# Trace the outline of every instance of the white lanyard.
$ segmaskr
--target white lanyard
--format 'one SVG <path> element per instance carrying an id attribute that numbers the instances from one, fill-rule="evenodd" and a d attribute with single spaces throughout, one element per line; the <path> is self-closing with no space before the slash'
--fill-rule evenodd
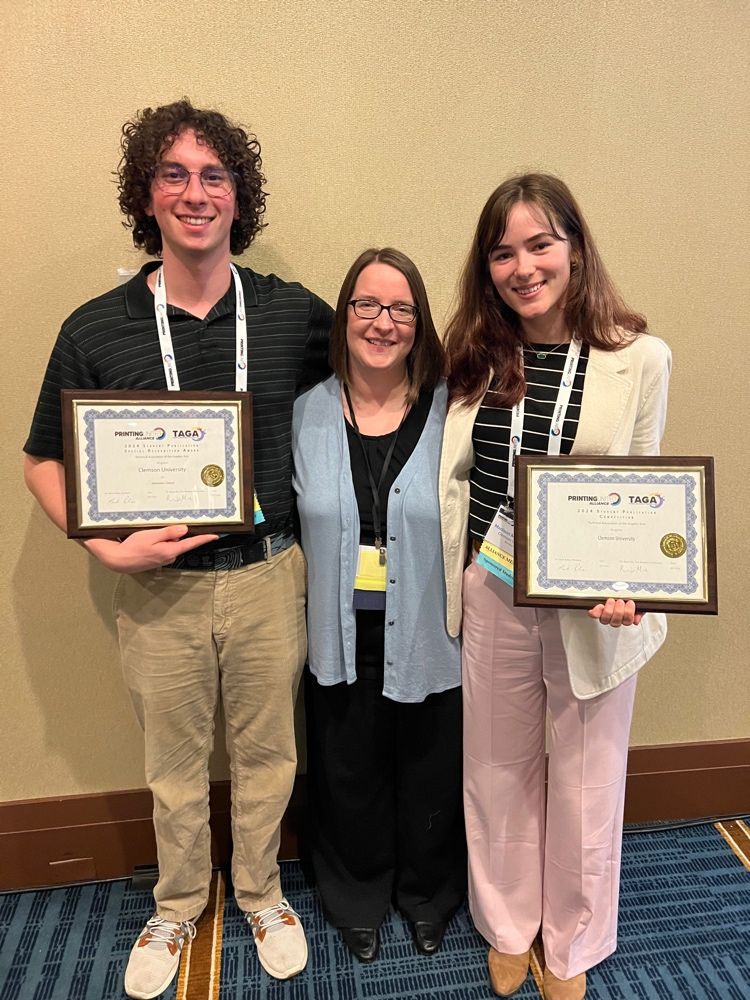
<path id="1" fill-rule="evenodd" d="M 553 413 L 547 451 L 547 455 L 559 455 L 561 450 L 562 430 L 572 390 L 581 350 L 581 341 L 574 337 L 570 342 Z M 513 502 L 515 489 L 514 468 L 516 456 L 520 454 L 524 430 L 525 400 L 523 397 L 512 409 L 508 466 L 508 482 L 507 493 L 509 500 Z"/>
<path id="2" fill-rule="evenodd" d="M 154 308 L 166 382 L 168 390 L 179 390 L 180 387 L 167 312 L 166 290 L 162 265 L 157 271 L 154 295 Z M 230 264 L 235 289 L 236 303 L 236 368 L 235 391 L 247 391 L 247 331 L 242 284 L 235 264 Z"/>

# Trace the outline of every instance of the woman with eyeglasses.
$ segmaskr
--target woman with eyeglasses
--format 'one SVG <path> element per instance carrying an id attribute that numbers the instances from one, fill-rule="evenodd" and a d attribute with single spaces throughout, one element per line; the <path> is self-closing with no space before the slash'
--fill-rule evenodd
<path id="1" fill-rule="evenodd" d="M 435 331 L 422 278 L 411 259 L 389 248 L 362 252 L 349 270 L 340 292 L 330 342 L 330 359 L 335 375 L 298 399 L 294 410 L 293 449 L 302 543 L 308 564 L 309 673 L 306 692 L 313 865 L 326 916 L 341 932 L 345 944 L 360 961 L 373 961 L 379 950 L 379 927 L 392 901 L 409 923 L 417 950 L 429 956 L 439 949 L 447 923 L 464 898 L 466 880 L 461 785 L 460 645 L 446 631 L 446 594 L 438 499 L 438 468 L 447 404 L 443 349 Z"/>
<path id="2" fill-rule="evenodd" d="M 469 867 L 469 905 L 475 925 L 490 944 L 489 971 L 494 993 L 507 997 L 521 987 L 528 973 L 531 946 L 541 926 L 545 957 L 544 990 L 546 1000 L 581 1000 L 586 991 L 586 971 L 615 951 L 623 808 L 629 733 L 637 673 L 664 641 L 666 628 L 663 614 L 639 615 L 632 601 L 610 599 L 588 611 L 514 607 L 511 562 L 499 558 L 491 571 L 477 553 L 497 513 L 501 540 L 512 561 L 514 520 L 513 466 L 515 454 L 658 455 L 665 419 L 671 354 L 663 341 L 647 334 L 645 320 L 625 306 L 610 280 L 579 207 L 565 183 L 550 175 L 530 174 L 509 179 L 492 194 L 482 211 L 461 280 L 458 306 L 447 331 L 451 400 L 441 473 L 450 632 L 458 634 L 463 589 L 464 778 Z M 550 731 L 548 783 L 545 791 L 545 721 Z M 464 572 L 467 520 L 472 558 Z"/>

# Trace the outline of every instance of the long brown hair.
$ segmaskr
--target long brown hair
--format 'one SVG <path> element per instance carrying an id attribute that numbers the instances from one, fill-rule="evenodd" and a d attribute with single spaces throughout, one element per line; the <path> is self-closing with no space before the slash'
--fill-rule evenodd
<path id="1" fill-rule="evenodd" d="M 584 342 L 605 350 L 617 350 L 630 341 L 628 335 L 646 331 L 646 319 L 626 306 L 609 276 L 584 217 L 567 185 L 556 177 L 545 174 L 526 174 L 509 178 L 493 192 L 481 212 L 472 245 L 460 279 L 458 305 L 448 325 L 445 340 L 448 357 L 450 397 L 470 405 L 480 399 L 486 390 L 490 371 L 494 371 L 497 380 L 496 391 L 489 398 L 491 405 L 512 406 L 524 396 L 526 387 L 518 346 L 525 341 L 518 315 L 504 303 L 493 285 L 489 270 L 490 251 L 503 237 L 511 209 L 519 202 L 530 204 L 539 210 L 549 226 L 552 235 L 569 243 L 571 270 L 564 306 L 565 324 Z"/>
<path id="2" fill-rule="evenodd" d="M 346 275 L 339 294 L 329 342 L 329 363 L 342 384 L 348 384 L 348 355 L 347 338 L 348 308 L 359 274 L 369 265 L 377 262 L 389 265 L 403 274 L 406 279 L 418 310 L 416 321 L 414 343 L 407 359 L 407 369 L 409 378 L 408 403 L 416 403 L 421 389 L 433 389 L 446 369 L 446 357 L 432 318 L 425 286 L 419 271 L 411 259 L 398 250 L 389 247 L 381 249 L 370 248 L 366 250 L 354 261 Z"/>

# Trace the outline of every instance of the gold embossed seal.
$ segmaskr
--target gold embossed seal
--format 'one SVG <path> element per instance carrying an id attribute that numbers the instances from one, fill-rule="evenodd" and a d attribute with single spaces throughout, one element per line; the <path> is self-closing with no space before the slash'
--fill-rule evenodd
<path id="1" fill-rule="evenodd" d="M 204 484 L 210 487 L 218 487 L 224 480 L 224 472 L 222 468 L 215 464 L 209 464 L 202 469 L 201 474 L 201 479 Z"/>
<path id="2" fill-rule="evenodd" d="M 685 538 L 677 533 L 668 533 L 660 540 L 660 548 L 663 554 L 670 558 L 677 558 L 685 554 L 687 547 Z"/>

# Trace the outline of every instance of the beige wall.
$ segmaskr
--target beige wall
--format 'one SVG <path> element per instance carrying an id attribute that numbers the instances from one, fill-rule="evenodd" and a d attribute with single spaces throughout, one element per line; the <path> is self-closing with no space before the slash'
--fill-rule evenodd
<path id="1" fill-rule="evenodd" d="M 626 295 L 674 349 L 675 362 L 666 452 L 717 456 L 721 617 L 673 617 L 669 643 L 642 675 L 632 742 L 641 744 L 750 736 L 745 597 L 749 535 L 737 501 L 747 482 L 747 211 L 747 14 L 742 0 L 585 0 L 538 3 L 393 0 L 229 1 L 218 6 L 181 0 L 110 2 L 3 0 L 5 27 L 1 171 L 4 265 L 1 503 L 6 571 L 1 584 L 3 694 L 0 703 L 0 800 L 142 786 L 141 744 L 120 680 L 110 609 L 114 578 L 44 520 L 21 485 L 20 453 L 48 354 L 61 321 L 77 304 L 115 284 L 115 268 L 140 263 L 119 221 L 112 178 L 121 123 L 138 108 L 188 94 L 196 103 L 216 105 L 258 132 L 269 182 L 268 228 L 246 258 L 255 267 L 300 280 L 332 301 L 350 260 L 367 244 L 392 243 L 413 256 L 422 268 L 438 320 L 445 316 L 476 217 L 488 193 L 508 173 L 530 167 L 559 173 L 570 183 L 586 210 L 609 265 Z"/>

